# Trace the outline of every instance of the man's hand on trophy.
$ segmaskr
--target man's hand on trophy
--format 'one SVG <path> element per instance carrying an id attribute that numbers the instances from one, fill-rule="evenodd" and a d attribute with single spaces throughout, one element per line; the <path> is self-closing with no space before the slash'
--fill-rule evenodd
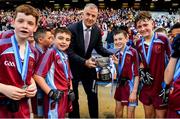
<path id="1" fill-rule="evenodd" d="M 85 61 L 85 66 L 87 66 L 89 68 L 95 68 L 96 67 L 96 63 L 94 59 L 95 58 L 90 57 L 92 58 L 89 58 L 89 59 Z"/>

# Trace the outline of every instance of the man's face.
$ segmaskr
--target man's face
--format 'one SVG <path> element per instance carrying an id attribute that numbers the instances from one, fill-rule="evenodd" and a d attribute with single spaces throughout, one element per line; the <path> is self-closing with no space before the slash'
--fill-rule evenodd
<path id="1" fill-rule="evenodd" d="M 69 46 L 71 41 L 71 36 L 69 34 L 65 33 L 57 33 L 57 35 L 55 37 L 54 44 L 56 47 L 57 48 L 62 51 L 66 51 L 64 50 L 68 49 Z"/>
<path id="2" fill-rule="evenodd" d="M 13 23 L 15 30 L 15 32 L 18 38 L 25 39 L 30 37 L 33 33 L 34 32 L 36 31 L 37 27 L 36 22 L 36 18 L 34 16 L 30 15 L 26 15 L 23 13 L 17 13 L 17 15 L 14 21 L 14 25 Z"/>
<path id="3" fill-rule="evenodd" d="M 48 30 L 45 34 L 45 35 L 41 43 L 42 43 L 43 47 L 48 48 L 50 47 L 53 41 L 53 36 L 51 32 L 49 31 Z"/>
<path id="4" fill-rule="evenodd" d="M 89 27 L 93 26 L 96 22 L 98 14 L 98 9 L 94 8 L 93 8 L 88 7 L 84 9 L 83 16 L 84 23 L 86 26 L 86 27 L 90 28 Z"/>
<path id="5" fill-rule="evenodd" d="M 119 34 L 114 35 L 114 42 L 115 48 L 121 49 L 124 48 L 125 45 L 128 40 L 128 38 L 123 35 L 125 34 L 121 33 Z"/>
<path id="6" fill-rule="evenodd" d="M 174 38 L 174 36 L 175 38 L 177 34 L 180 34 L 180 28 L 176 28 L 172 30 L 170 34 L 170 41 L 172 42 Z"/>
<path id="7" fill-rule="evenodd" d="M 137 22 L 136 27 L 138 31 L 142 36 L 146 38 L 146 37 L 150 37 L 153 31 L 154 25 L 154 24 L 153 20 L 152 20 L 144 19 L 146 20 L 141 20 Z"/>

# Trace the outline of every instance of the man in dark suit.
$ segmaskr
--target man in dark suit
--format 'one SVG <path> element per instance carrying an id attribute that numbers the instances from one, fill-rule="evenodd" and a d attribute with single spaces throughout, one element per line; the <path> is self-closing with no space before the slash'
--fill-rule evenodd
<path id="1" fill-rule="evenodd" d="M 80 80 L 87 95 L 88 102 L 89 112 L 91 118 L 97 118 L 98 116 L 98 103 L 97 92 L 93 89 L 96 89 L 95 80 L 96 82 L 97 77 L 95 68 L 96 64 L 92 57 L 91 57 L 93 49 L 95 49 L 97 53 L 103 56 L 109 56 L 113 53 L 111 53 L 104 48 L 103 49 L 102 42 L 102 38 L 100 29 L 95 25 L 97 18 L 98 14 L 98 10 L 97 6 L 91 3 L 90 3 L 85 6 L 83 13 L 83 17 L 82 15 L 83 20 L 79 22 L 73 24 L 68 27 L 69 29 L 72 33 L 72 42 L 69 49 L 68 50 L 68 54 L 70 62 L 70 66 L 72 71 L 73 77 L 73 88 L 75 95 L 75 101 L 73 101 L 73 111 L 69 115 L 70 118 L 79 118 L 80 116 L 79 112 L 78 93 L 78 84 Z"/>

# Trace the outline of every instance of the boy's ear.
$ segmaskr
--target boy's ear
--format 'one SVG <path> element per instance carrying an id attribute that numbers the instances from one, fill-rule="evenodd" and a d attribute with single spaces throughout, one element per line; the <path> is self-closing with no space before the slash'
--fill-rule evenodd
<path id="1" fill-rule="evenodd" d="M 129 39 L 129 36 L 128 33 L 126 39 L 130 40 Z"/>
<path id="2" fill-rule="evenodd" d="M 152 25 L 154 29 L 155 27 L 155 22 L 156 21 L 152 20 Z"/>
<path id="3" fill-rule="evenodd" d="M 15 19 L 13 17 L 11 24 L 14 29 L 14 27 Z"/>
<path id="4" fill-rule="evenodd" d="M 43 38 L 41 37 L 39 37 L 38 40 L 39 43 L 42 43 L 43 42 Z"/>

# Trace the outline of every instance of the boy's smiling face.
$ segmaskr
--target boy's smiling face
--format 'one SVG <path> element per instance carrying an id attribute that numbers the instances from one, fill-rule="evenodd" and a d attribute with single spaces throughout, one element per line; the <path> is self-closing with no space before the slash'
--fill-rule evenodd
<path id="1" fill-rule="evenodd" d="M 55 47 L 62 51 L 66 51 L 64 50 L 68 49 L 69 46 L 71 42 L 71 36 L 69 34 L 65 33 L 57 33 L 57 35 L 55 37 L 54 43 Z"/>
<path id="2" fill-rule="evenodd" d="M 27 15 L 23 13 L 19 12 L 18 14 L 17 12 L 17 15 L 14 21 L 14 25 L 13 23 L 15 30 L 16 36 L 21 39 L 25 39 L 31 36 L 31 33 L 32 35 L 34 31 L 35 32 L 37 28 L 36 19 L 36 18 L 31 15 Z"/>
<path id="3" fill-rule="evenodd" d="M 121 33 L 114 35 L 114 42 L 115 48 L 121 49 L 124 48 L 125 45 L 128 40 L 128 37 L 124 37 L 126 36 L 122 33 Z"/>
<path id="4" fill-rule="evenodd" d="M 143 20 L 139 20 L 136 25 L 136 27 L 138 31 L 143 37 L 147 37 L 151 36 L 152 32 L 153 32 L 154 24 L 153 20 L 151 19 L 145 19 Z"/>

